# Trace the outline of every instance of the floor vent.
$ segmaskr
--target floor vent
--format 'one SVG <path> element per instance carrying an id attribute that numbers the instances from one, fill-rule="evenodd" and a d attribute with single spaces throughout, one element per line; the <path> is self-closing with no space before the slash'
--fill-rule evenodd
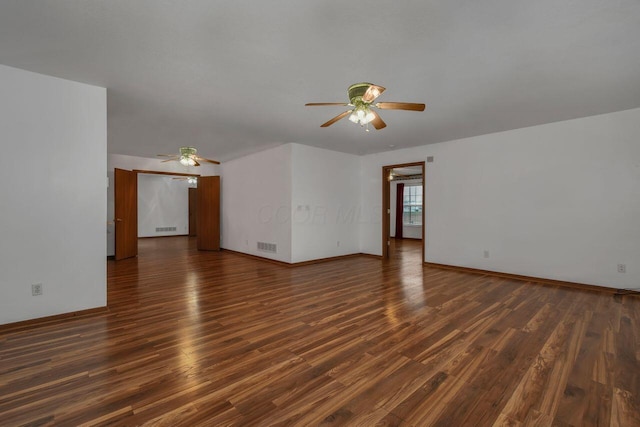
<path id="1" fill-rule="evenodd" d="M 260 251 L 265 252 L 276 253 L 277 251 L 277 245 L 274 243 L 257 242 L 257 249 Z"/>
<path id="2" fill-rule="evenodd" d="M 177 229 L 175 226 L 173 227 L 156 227 L 155 230 L 157 232 L 165 232 L 176 231 Z"/>

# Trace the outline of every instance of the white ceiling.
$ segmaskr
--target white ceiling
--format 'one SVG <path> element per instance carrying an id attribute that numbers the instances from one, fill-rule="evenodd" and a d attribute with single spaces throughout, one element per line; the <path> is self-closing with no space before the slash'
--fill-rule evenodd
<path id="1" fill-rule="evenodd" d="M 640 107 L 640 0 L 559 0 L 344 1 L 152 0 L 0 0 L 0 63 L 108 88 L 108 152 L 151 157 L 158 153 L 174 153 L 182 145 L 195 145 L 202 156 L 223 160 L 291 141 L 356 154 L 385 151 L 614 111 Z M 381 111 L 388 128 L 367 133 L 345 119 L 326 129 L 318 126 L 344 110 L 340 107 L 304 107 L 305 102 L 347 102 L 346 87 L 365 80 L 388 88 L 379 101 L 426 102 L 426 112 Z"/>

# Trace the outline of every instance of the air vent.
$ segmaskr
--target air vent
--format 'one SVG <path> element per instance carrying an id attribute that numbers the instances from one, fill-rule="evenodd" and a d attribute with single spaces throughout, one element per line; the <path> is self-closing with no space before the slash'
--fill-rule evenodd
<path id="1" fill-rule="evenodd" d="M 265 252 L 276 253 L 277 251 L 277 246 L 275 243 L 257 242 L 257 249 L 260 251 Z"/>
<path id="2" fill-rule="evenodd" d="M 155 230 L 157 232 L 167 232 L 176 231 L 177 229 L 175 226 L 173 227 L 156 227 Z"/>

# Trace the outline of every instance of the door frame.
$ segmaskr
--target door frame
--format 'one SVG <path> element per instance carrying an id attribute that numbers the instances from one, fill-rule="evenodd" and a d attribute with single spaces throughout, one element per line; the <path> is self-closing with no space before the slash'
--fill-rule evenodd
<path id="1" fill-rule="evenodd" d="M 146 170 L 134 169 L 130 171 L 126 169 L 122 169 L 126 171 L 131 172 L 135 174 L 136 186 L 137 190 L 137 178 L 140 173 L 147 174 L 164 175 L 173 176 L 177 176 L 192 177 L 190 176 L 200 177 L 200 174 L 187 173 L 158 171 Z M 120 260 L 117 256 L 117 247 L 116 238 L 114 235 L 114 260 Z M 117 202 L 114 191 L 114 217 L 116 216 L 117 208 Z M 138 202 L 136 197 L 136 216 L 135 220 L 137 225 L 138 216 L 137 207 Z M 117 218 L 114 218 L 114 227 L 117 227 Z M 115 185 L 115 169 L 120 169 L 122 168 L 114 168 L 114 187 Z M 137 242 L 138 237 L 137 232 L 135 237 Z M 126 259 L 125 257 L 120 259 Z M 114 232 L 117 233 L 117 230 Z"/>
<path id="2" fill-rule="evenodd" d="M 382 166 L 382 256 L 384 260 L 389 259 L 390 233 L 390 183 L 388 177 L 392 169 L 406 167 L 417 166 L 421 166 L 422 170 L 423 187 L 422 194 L 422 254 L 421 263 L 425 263 L 425 231 L 426 227 L 425 220 L 425 190 L 426 186 L 425 171 L 425 161 L 415 162 Z"/>
<path id="3" fill-rule="evenodd" d="M 144 174 L 151 174 L 164 175 L 175 176 L 194 177 L 198 177 L 202 176 L 200 174 L 188 173 L 171 172 L 157 171 L 145 170 L 133 169 L 132 171 L 136 173 L 137 174 L 143 173 Z"/>

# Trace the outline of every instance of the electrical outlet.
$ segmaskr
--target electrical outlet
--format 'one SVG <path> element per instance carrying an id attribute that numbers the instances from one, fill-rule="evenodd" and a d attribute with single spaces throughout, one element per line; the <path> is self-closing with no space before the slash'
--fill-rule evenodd
<path id="1" fill-rule="evenodd" d="M 489 258 L 490 256 L 490 254 L 488 250 L 484 250 L 483 256 L 485 257 L 483 258 Z"/>
<path id="2" fill-rule="evenodd" d="M 620 273 L 626 273 L 626 265 L 624 264 L 618 264 L 617 267 L 617 272 Z"/>
<path id="3" fill-rule="evenodd" d="M 32 294 L 32 296 L 39 296 L 43 294 L 43 286 L 41 283 L 31 284 Z"/>

